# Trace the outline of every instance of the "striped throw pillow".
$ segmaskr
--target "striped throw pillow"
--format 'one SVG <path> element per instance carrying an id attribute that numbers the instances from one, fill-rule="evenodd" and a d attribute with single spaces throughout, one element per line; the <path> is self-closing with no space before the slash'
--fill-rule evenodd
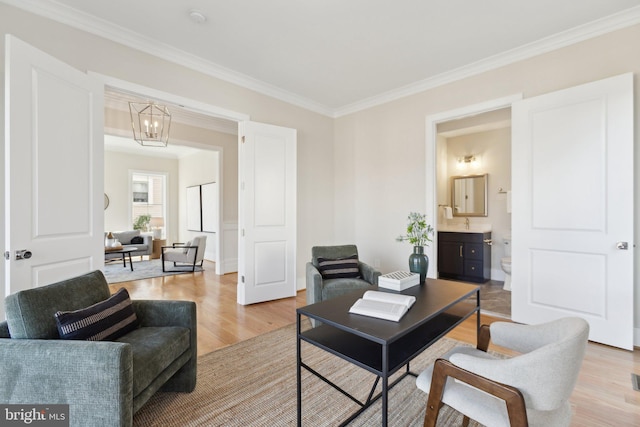
<path id="1" fill-rule="evenodd" d="M 108 299 L 83 309 L 65 312 L 61 311 L 56 312 L 55 316 L 60 337 L 64 339 L 98 341 L 109 341 L 117 339 L 138 327 L 138 320 L 135 313 L 128 293 L 126 288 L 122 288 Z"/>
<path id="2" fill-rule="evenodd" d="M 358 261 L 358 255 L 354 255 L 349 257 L 337 259 L 332 259 L 318 258 L 318 269 L 324 279 L 349 278 L 359 278 L 360 276 Z"/>

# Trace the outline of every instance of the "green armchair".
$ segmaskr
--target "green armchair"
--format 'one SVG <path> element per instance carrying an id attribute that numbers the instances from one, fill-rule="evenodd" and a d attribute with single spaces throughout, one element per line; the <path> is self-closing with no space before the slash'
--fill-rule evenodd
<path id="1" fill-rule="evenodd" d="M 318 246 L 312 247 L 312 260 L 306 264 L 306 302 L 310 304 L 326 300 L 343 295 L 358 289 L 366 289 L 371 287 L 377 285 L 379 277 L 381 273 L 358 259 L 357 245 L 343 245 L 341 246 Z M 351 275 L 359 277 L 335 278 L 326 278 L 330 275 L 320 273 L 322 260 L 344 260 L 350 258 L 354 259 L 357 263 L 357 273 Z"/>
<path id="2" fill-rule="evenodd" d="M 197 355 L 196 304 L 189 301 L 165 301 L 133 300 L 132 305 L 140 326 L 114 341 L 60 340 L 55 318 L 56 311 L 72 311 L 85 308 L 110 297 L 108 284 L 100 270 L 90 273 L 54 284 L 22 291 L 8 296 L 5 301 L 7 321 L 0 324 L 0 402 L 11 404 L 69 404 L 70 426 L 132 426 L 133 416 L 156 391 L 190 392 L 195 388 Z"/>

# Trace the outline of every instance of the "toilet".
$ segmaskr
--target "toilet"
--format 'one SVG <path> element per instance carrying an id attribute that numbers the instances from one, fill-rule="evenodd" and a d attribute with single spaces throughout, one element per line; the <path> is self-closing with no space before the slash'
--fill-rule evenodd
<path id="1" fill-rule="evenodd" d="M 501 267 L 505 274 L 505 279 L 503 289 L 511 292 L 511 236 L 506 236 L 503 240 L 505 257 L 501 258 Z"/>

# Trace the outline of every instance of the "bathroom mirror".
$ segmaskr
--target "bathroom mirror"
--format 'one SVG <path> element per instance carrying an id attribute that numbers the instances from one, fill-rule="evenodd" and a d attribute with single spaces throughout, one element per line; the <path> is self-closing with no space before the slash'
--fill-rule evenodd
<path id="1" fill-rule="evenodd" d="M 452 199 L 452 206 L 453 216 L 462 216 L 466 217 L 481 216 L 488 216 L 487 201 L 487 188 L 488 174 L 478 175 L 456 176 L 451 177 Z"/>

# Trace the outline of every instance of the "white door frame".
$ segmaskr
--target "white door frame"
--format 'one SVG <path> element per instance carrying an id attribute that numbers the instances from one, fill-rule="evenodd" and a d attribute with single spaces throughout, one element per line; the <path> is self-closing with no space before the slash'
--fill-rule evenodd
<path id="1" fill-rule="evenodd" d="M 246 114 L 225 109 L 217 106 L 181 96 L 173 93 L 163 91 L 123 80 L 90 71 L 88 74 L 95 76 L 105 85 L 126 93 L 127 92 L 136 95 L 144 95 L 165 102 L 180 105 L 191 111 L 207 115 L 234 121 L 238 123 L 245 121 L 250 120 L 250 116 Z M 223 196 L 223 188 L 220 184 L 219 198 L 220 197 L 218 221 L 218 232 L 215 237 L 216 243 L 216 274 L 224 274 L 222 268 L 224 259 L 224 247 Z M 223 169 L 222 160 L 222 150 L 220 150 L 221 155 L 219 159 L 220 163 L 220 182 L 222 182 L 222 173 Z M 212 146 L 208 149 L 217 149 Z"/>
<path id="2" fill-rule="evenodd" d="M 430 115 L 426 117 L 426 139 L 425 143 L 426 147 L 426 170 L 431 172 L 426 174 L 426 206 L 425 210 L 427 218 L 435 223 L 438 217 L 437 194 L 437 125 L 441 123 L 509 107 L 515 102 L 523 98 L 522 93 L 501 98 L 495 99 L 459 108 Z M 433 239 L 433 245 L 425 248 L 428 257 L 433 260 L 433 265 L 438 266 L 437 251 L 437 231 Z M 437 268 L 431 269 L 428 276 L 433 278 L 437 277 Z"/>

